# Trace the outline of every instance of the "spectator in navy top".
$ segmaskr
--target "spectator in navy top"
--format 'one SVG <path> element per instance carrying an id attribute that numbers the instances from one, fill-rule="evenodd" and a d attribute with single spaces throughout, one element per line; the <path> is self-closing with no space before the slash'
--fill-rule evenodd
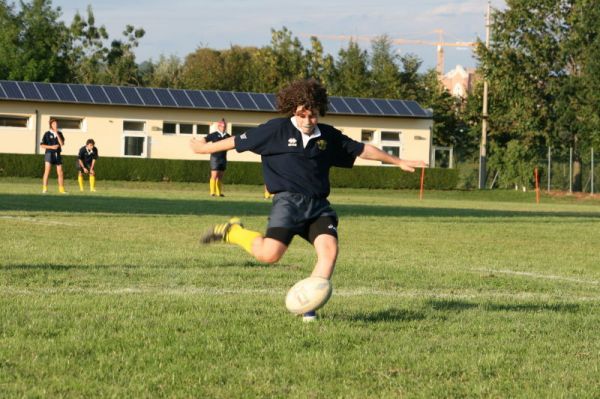
<path id="1" fill-rule="evenodd" d="M 227 151 L 221 151 L 219 152 L 211 153 L 210 160 L 210 165 L 211 171 L 209 187 L 211 196 L 217 196 L 222 197 L 224 196 L 223 191 L 222 181 L 227 164 Z M 211 133 L 207 135 L 205 140 L 208 142 L 218 142 L 232 136 L 226 132 L 227 127 L 225 119 L 221 119 L 217 124 L 217 131 Z"/>
<path id="2" fill-rule="evenodd" d="M 62 132 L 58 131 L 58 124 L 56 119 L 51 118 L 49 122 L 50 130 L 46 132 L 42 138 L 40 145 L 45 151 L 45 168 L 43 178 L 43 193 L 47 193 L 48 180 L 52 165 L 56 165 L 57 174 L 58 178 L 59 192 L 65 194 L 64 183 L 64 178 L 62 164 L 61 150 L 65 140 Z"/>
<path id="3" fill-rule="evenodd" d="M 337 216 L 327 199 L 330 191 L 329 172 L 331 167 L 352 168 L 356 157 L 393 164 L 408 172 L 413 172 L 415 167 L 425 167 L 425 162 L 402 160 L 371 145 L 358 142 L 346 136 L 332 126 L 318 123 L 319 117 L 325 115 L 328 102 L 326 89 L 314 79 L 296 81 L 280 91 L 277 96 L 278 110 L 286 117 L 273 119 L 264 124 L 238 135 L 216 142 L 193 139 L 190 144 L 195 153 L 212 153 L 234 149 L 239 152 L 252 151 L 261 156 L 264 177 L 267 190 L 275 195 L 265 235 L 244 228 L 238 218 L 234 218 L 209 230 L 201 240 L 205 243 L 222 241 L 239 245 L 261 262 L 275 263 L 283 256 L 294 236 L 299 235 L 314 246 L 317 256 L 317 261 L 312 273 L 313 277 L 331 278 L 338 254 Z"/>

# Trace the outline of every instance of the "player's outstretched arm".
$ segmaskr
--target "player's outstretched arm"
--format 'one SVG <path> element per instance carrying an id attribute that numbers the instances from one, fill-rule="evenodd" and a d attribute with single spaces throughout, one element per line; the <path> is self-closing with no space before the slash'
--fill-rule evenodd
<path id="1" fill-rule="evenodd" d="M 424 167 L 428 165 L 423 161 L 407 160 L 403 160 L 387 153 L 370 144 L 365 144 L 364 150 L 359 156 L 360 158 L 370 160 L 375 160 L 396 165 L 405 171 L 410 172 L 414 172 L 416 167 Z"/>
<path id="2" fill-rule="evenodd" d="M 215 142 L 208 142 L 203 138 L 196 139 L 194 138 L 190 140 L 190 147 L 194 153 L 203 154 L 211 154 L 216 152 L 225 151 L 231 150 L 235 148 L 235 139 L 233 136 L 226 139 Z"/>

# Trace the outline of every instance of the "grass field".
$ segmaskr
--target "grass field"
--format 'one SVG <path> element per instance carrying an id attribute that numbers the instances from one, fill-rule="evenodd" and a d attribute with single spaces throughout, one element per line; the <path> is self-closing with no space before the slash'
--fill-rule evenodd
<path id="1" fill-rule="evenodd" d="M 203 184 L 99 182 L 97 194 L 75 192 L 71 181 L 69 195 L 41 194 L 39 180 L 1 178 L 0 187 L 0 397 L 203 397 L 207 398 L 260 397 L 328 398 L 437 397 L 600 397 L 600 201 L 542 197 L 542 203 L 536 206 L 532 192 L 426 192 L 422 202 L 415 191 L 335 190 L 330 198 L 340 217 L 340 255 L 334 279 L 334 294 L 318 322 L 307 324 L 286 312 L 283 299 L 289 286 L 310 274 L 315 259 L 312 247 L 297 237 L 284 257 L 277 265 L 263 266 L 239 249 L 221 244 L 205 247 L 198 246 L 199 234 L 209 226 L 233 215 L 242 216 L 246 226 L 263 231 L 270 204 L 262 198 L 261 187 L 225 186 L 227 198 L 210 199 Z"/>

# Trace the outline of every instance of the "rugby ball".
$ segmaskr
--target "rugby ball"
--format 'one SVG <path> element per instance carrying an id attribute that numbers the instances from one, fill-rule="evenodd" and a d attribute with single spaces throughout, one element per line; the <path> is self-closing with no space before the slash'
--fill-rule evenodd
<path id="1" fill-rule="evenodd" d="M 318 277 L 310 277 L 297 282 L 288 292 L 286 298 L 286 307 L 291 313 L 300 314 L 316 310 L 325 305 L 329 299 L 332 293 L 332 285 L 329 279 Z"/>

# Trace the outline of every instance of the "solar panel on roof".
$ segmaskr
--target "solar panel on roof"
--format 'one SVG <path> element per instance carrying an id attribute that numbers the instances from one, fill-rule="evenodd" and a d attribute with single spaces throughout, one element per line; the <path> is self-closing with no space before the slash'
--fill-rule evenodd
<path id="1" fill-rule="evenodd" d="M 169 91 L 179 107 L 192 107 L 192 104 L 190 100 L 186 94 L 184 90 L 176 90 L 174 89 Z"/>
<path id="2" fill-rule="evenodd" d="M 26 99 L 36 100 L 40 100 L 41 98 L 40 94 L 39 93 L 32 82 L 16 82 L 23 93 Z"/>
<path id="3" fill-rule="evenodd" d="M 398 115 L 403 116 L 412 116 L 412 114 L 408 108 L 404 105 L 403 101 L 397 100 L 388 100 L 388 103 L 397 111 Z"/>
<path id="4" fill-rule="evenodd" d="M 381 115 L 383 114 L 371 99 L 361 98 L 362 99 L 357 99 L 357 100 L 367 112 L 369 114 L 377 115 Z"/>
<path id="5" fill-rule="evenodd" d="M 166 89 L 160 88 L 155 88 L 151 90 L 153 90 L 155 95 L 163 106 L 168 106 L 173 107 L 177 106 L 177 105 L 169 93 L 170 92 Z"/>
<path id="6" fill-rule="evenodd" d="M 70 84 L 69 87 L 73 93 L 77 101 L 80 102 L 92 103 L 93 101 L 90 95 L 85 86 L 81 85 Z"/>
<path id="7" fill-rule="evenodd" d="M 226 107 L 234 109 L 242 109 L 242 107 L 240 104 L 231 92 L 229 92 L 217 91 L 218 94 L 226 105 Z"/>
<path id="8" fill-rule="evenodd" d="M 366 114 L 367 112 L 360 104 L 356 98 L 345 98 L 344 100 L 354 114 Z"/>
<path id="9" fill-rule="evenodd" d="M 257 105 L 254 102 L 248 93 L 240 92 L 234 92 L 233 94 L 238 101 L 241 105 L 243 109 L 248 110 L 254 110 L 258 109 Z"/>
<path id="10" fill-rule="evenodd" d="M 345 103 L 342 98 L 338 97 L 330 97 L 329 100 L 333 107 L 335 107 L 335 112 L 340 113 L 352 113 L 350 109 Z"/>
<path id="11" fill-rule="evenodd" d="M 204 91 L 202 92 L 208 103 L 211 108 L 226 108 L 225 104 L 224 104 L 215 91 Z"/>
<path id="12" fill-rule="evenodd" d="M 4 91 L 4 90 L 1 85 L 1 81 L 0 83 L 0 98 L 8 98 L 8 97 Z"/>
<path id="13" fill-rule="evenodd" d="M 125 98 L 128 104 L 133 105 L 145 105 L 135 88 L 131 87 L 121 87 L 121 92 Z"/>
<path id="14" fill-rule="evenodd" d="M 64 84 L 53 84 L 52 86 L 57 94 L 60 101 L 73 102 L 77 101 L 76 100 L 73 94 L 69 88 L 68 85 Z"/>
<path id="15" fill-rule="evenodd" d="M 118 87 L 112 86 L 104 86 L 104 90 L 107 95 L 109 99 L 111 104 L 127 104 L 127 102 L 125 98 L 121 92 Z"/>
<path id="16" fill-rule="evenodd" d="M 277 110 L 276 97 L 275 95 L 270 93 L 266 93 L 265 96 L 271 105 L 273 110 Z"/>
<path id="17" fill-rule="evenodd" d="M 44 100 L 53 101 L 58 101 L 59 99 L 53 88 L 53 85 L 46 83 L 34 83 L 35 86 L 40 94 L 42 99 Z"/>
<path id="18" fill-rule="evenodd" d="M 9 81 L 2 81 L 4 82 L 0 82 L 8 98 L 13 99 L 23 99 L 24 97 L 21 91 L 15 82 Z"/>
<path id="19" fill-rule="evenodd" d="M 195 107 L 204 108 L 211 108 L 202 93 L 203 92 L 197 91 L 187 90 L 186 93 L 192 102 Z"/>
<path id="20" fill-rule="evenodd" d="M 135 88 L 142 99 L 146 106 L 147 105 L 160 105 L 160 104 L 154 93 L 151 89 L 147 88 L 139 88 Z"/>
<path id="21" fill-rule="evenodd" d="M 258 109 L 267 111 L 271 111 L 274 109 L 264 94 L 254 93 L 249 93 L 249 95 L 254 101 L 254 102 L 258 107 Z"/>
<path id="22" fill-rule="evenodd" d="M 428 114 L 422 109 L 418 103 L 414 101 L 408 100 L 409 101 L 404 101 L 404 103 L 415 116 L 427 116 Z"/>
<path id="23" fill-rule="evenodd" d="M 374 102 L 383 113 L 385 115 L 398 115 L 397 111 L 384 99 L 373 99 L 372 101 Z"/>
<path id="24" fill-rule="evenodd" d="M 106 104 L 110 104 L 110 101 L 101 86 L 89 85 L 87 85 L 87 88 L 94 102 L 95 103 Z"/>

